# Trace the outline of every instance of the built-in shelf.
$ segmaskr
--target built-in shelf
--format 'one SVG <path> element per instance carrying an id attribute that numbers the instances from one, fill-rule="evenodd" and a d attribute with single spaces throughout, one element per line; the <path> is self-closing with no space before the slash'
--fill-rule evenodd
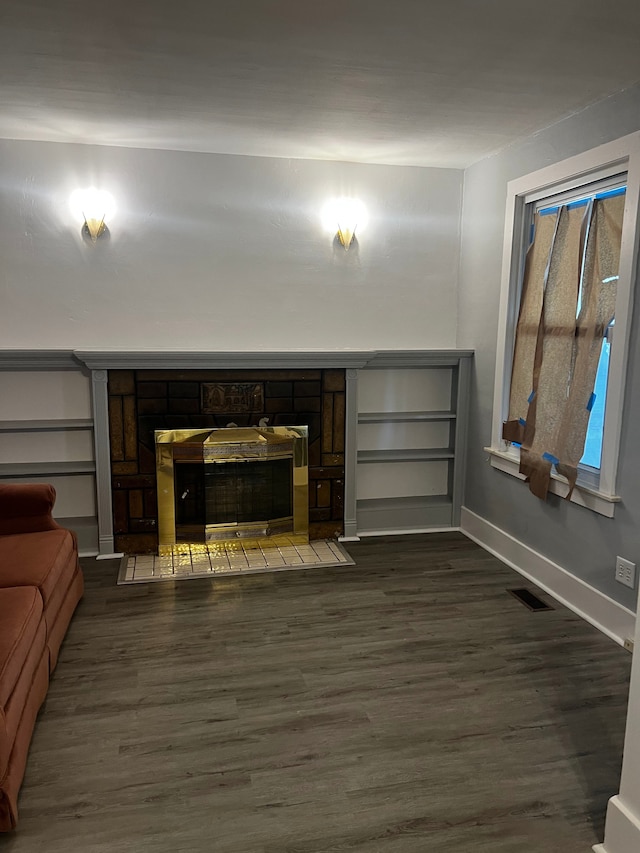
<path id="1" fill-rule="evenodd" d="M 465 459 L 471 351 L 459 350 L 445 353 L 424 351 L 416 359 L 406 354 L 379 356 L 352 375 L 349 444 L 353 451 L 353 480 L 356 486 L 345 493 L 345 537 L 456 528 L 459 524 Z M 377 469 L 373 463 L 390 463 Z"/>
<path id="2" fill-rule="evenodd" d="M 40 462 L 0 463 L 0 477 L 16 478 L 37 477 L 56 475 L 74 475 L 95 473 L 96 467 L 94 461 L 64 461 Z"/>
<path id="3" fill-rule="evenodd" d="M 357 504 L 357 515 L 358 529 L 360 533 L 378 532 L 386 530 L 400 531 L 421 530 L 450 527 L 453 508 L 452 496 L 442 495 L 370 499 L 359 500 Z"/>
<path id="4" fill-rule="evenodd" d="M 455 454 L 453 448 L 419 448 L 415 449 L 396 449 L 374 450 L 359 450 L 357 454 L 357 463 L 403 462 L 410 461 L 431 461 L 438 460 L 453 459 Z"/>
<path id="5" fill-rule="evenodd" d="M 438 494 L 436 495 L 429 495 L 387 498 L 360 499 L 359 503 L 364 507 L 373 508 L 397 507 L 401 506 L 407 509 L 418 507 L 433 507 L 440 506 L 451 507 L 452 500 L 451 496 Z"/>
<path id="6" fill-rule="evenodd" d="M 452 411 L 424 411 L 420 412 L 382 412 L 358 413 L 358 424 L 383 423 L 419 422 L 432 421 L 444 421 L 451 420 L 456 418 L 456 413 Z"/>
<path id="7" fill-rule="evenodd" d="M 89 430 L 93 428 L 93 421 L 90 419 L 57 419 L 55 420 L 4 420 L 0 421 L 0 433 L 31 432 L 45 432 L 66 431 Z"/>
<path id="8" fill-rule="evenodd" d="M 95 461 L 86 459 L 82 460 L 10 462 L 0 463 L 0 479 L 25 479 L 29 480 L 58 477 L 95 474 L 96 468 Z M 94 423 L 92 418 L 59 418 L 57 419 L 34 419 L 0 420 L 0 433 L 7 436 L 6 441 L 10 441 L 10 435 L 45 433 L 53 434 L 71 432 L 75 433 L 76 455 L 85 455 L 89 448 L 79 449 L 87 442 L 78 433 L 93 431 Z M 59 524 L 76 532 L 81 556 L 95 555 L 98 551 L 98 525 L 96 516 L 77 516 L 60 518 L 54 515 Z M 35 449 L 46 437 L 42 436 L 30 439 Z M 60 481 L 56 481 L 56 489 L 59 490 Z M 68 442 L 75 441 L 69 437 Z M 71 502 L 67 498 L 66 505 Z"/>

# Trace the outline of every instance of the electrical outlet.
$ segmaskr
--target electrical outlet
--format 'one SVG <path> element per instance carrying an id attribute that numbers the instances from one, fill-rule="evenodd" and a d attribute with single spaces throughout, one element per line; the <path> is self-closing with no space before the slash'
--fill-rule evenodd
<path id="1" fill-rule="evenodd" d="M 630 588 L 634 588 L 635 584 L 636 564 L 619 556 L 616 557 L 615 580 Z"/>

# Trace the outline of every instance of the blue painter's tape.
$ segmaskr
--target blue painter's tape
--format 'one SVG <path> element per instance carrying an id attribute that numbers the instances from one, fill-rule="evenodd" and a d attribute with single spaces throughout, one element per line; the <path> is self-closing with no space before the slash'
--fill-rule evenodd
<path id="1" fill-rule="evenodd" d="M 623 186 L 596 194 L 595 197 L 597 200 L 611 197 L 626 194 L 626 187 Z"/>
<path id="2" fill-rule="evenodd" d="M 526 426 L 526 422 L 523 418 L 519 418 L 519 424 L 523 426 L 523 427 Z"/>
<path id="3" fill-rule="evenodd" d="M 542 454 L 542 458 L 556 465 L 559 464 L 559 459 L 552 455 L 552 454 L 544 452 L 546 453 Z"/>
<path id="4" fill-rule="evenodd" d="M 535 396 L 536 391 L 532 391 L 528 398 L 528 403 L 531 403 Z"/>
<path id="5" fill-rule="evenodd" d="M 593 196 L 594 200 L 599 200 L 615 196 L 626 194 L 626 188 L 625 186 L 604 191 Z M 579 207 L 586 206 L 590 200 L 590 197 L 586 197 L 575 201 L 571 201 L 566 204 L 567 209 L 571 209 Z M 560 209 L 561 205 L 556 205 L 538 210 L 538 215 L 542 216 L 556 214 Z"/>
<path id="6" fill-rule="evenodd" d="M 567 210 L 568 210 L 580 207 L 586 207 L 590 200 L 589 198 L 584 198 L 578 200 L 567 203 L 566 206 Z M 539 210 L 538 212 L 540 216 L 543 216 L 557 213 L 560 209 L 560 205 L 559 205 Z"/>
<path id="7" fill-rule="evenodd" d="M 593 391 L 586 406 L 587 411 L 591 412 L 593 408 L 596 399 L 596 395 Z"/>

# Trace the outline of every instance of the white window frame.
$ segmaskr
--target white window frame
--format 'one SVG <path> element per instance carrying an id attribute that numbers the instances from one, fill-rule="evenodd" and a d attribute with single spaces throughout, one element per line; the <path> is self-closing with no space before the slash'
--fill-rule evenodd
<path id="1" fill-rule="evenodd" d="M 571 498 L 572 502 L 613 518 L 616 504 L 622 500 L 616 492 L 616 485 L 629 339 L 631 326 L 638 246 L 638 224 L 640 200 L 640 132 L 636 132 L 512 181 L 507 184 L 507 193 L 492 425 L 491 446 L 484 449 L 489 453 L 491 466 L 524 480 L 519 471 L 519 450 L 502 440 L 502 426 L 507 414 L 514 343 L 518 312 L 525 251 L 524 217 L 526 205 L 541 198 L 577 189 L 592 182 L 626 172 L 626 193 L 616 301 L 614 343 L 611 349 L 599 484 L 592 486 L 579 481 Z M 563 497 L 568 493 L 567 480 L 553 472 L 550 491 Z"/>

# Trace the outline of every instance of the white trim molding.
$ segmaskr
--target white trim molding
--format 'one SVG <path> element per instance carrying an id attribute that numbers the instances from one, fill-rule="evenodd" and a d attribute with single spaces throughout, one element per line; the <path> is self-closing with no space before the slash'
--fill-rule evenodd
<path id="1" fill-rule="evenodd" d="M 346 394 L 345 401 L 345 449 L 344 510 L 344 535 L 341 541 L 359 541 L 357 530 L 357 496 L 356 489 L 358 408 L 357 402 L 358 384 L 358 370 L 353 368 L 346 368 L 345 373 Z"/>
<path id="2" fill-rule="evenodd" d="M 626 806 L 620 795 L 610 798 L 607 809 L 605 843 L 596 845 L 592 848 L 595 853 L 637 853 L 640 849 L 640 818 L 636 813 Z"/>
<path id="3" fill-rule="evenodd" d="M 619 794 L 610 799 L 607 808 L 604 843 L 593 848 L 596 853 L 637 853 L 640 849 L 640 655 L 634 654 L 632 662 L 625 738 Z M 640 616 L 636 619 L 635 647 L 640 649 Z M 640 612 L 640 600 L 637 612 Z"/>
<path id="4" fill-rule="evenodd" d="M 72 356 L 89 369 L 197 369 L 274 369 L 323 368 L 404 367 L 415 367 L 457 364 L 461 356 L 471 356 L 474 351 L 450 349 L 446 350 L 397 350 L 365 351 L 338 350 L 322 351 L 311 350 L 218 352 L 160 351 L 143 350 L 139 351 L 74 351 Z"/>
<path id="5" fill-rule="evenodd" d="M 46 371 L 77 370 L 81 367 L 71 350 L 24 350 L 0 349 L 0 371 Z"/>
<path id="6" fill-rule="evenodd" d="M 112 508 L 111 467 L 109 427 L 108 384 L 108 371 L 101 369 L 91 370 L 92 384 L 92 409 L 94 428 L 94 447 L 96 470 L 96 497 L 98 528 L 98 552 L 103 559 L 113 555 L 115 551 L 114 542 L 114 532 Z"/>
<path id="7" fill-rule="evenodd" d="M 635 636 L 635 614 L 620 604 L 594 588 L 530 547 L 467 508 L 463 507 L 461 513 L 461 532 L 519 573 L 547 592 L 564 605 L 623 647 L 626 639 Z"/>
<path id="8" fill-rule="evenodd" d="M 570 501 L 575 504 L 586 508 L 610 518 L 614 517 L 615 507 L 621 500 L 620 496 L 614 495 L 606 495 L 600 491 L 592 488 L 583 486 L 578 483 L 574 489 Z M 490 456 L 490 463 L 492 467 L 523 480 L 526 478 L 519 471 L 519 460 L 515 454 L 493 448 L 483 448 Z M 566 479 L 552 471 L 549 491 L 563 498 L 567 496 L 569 489 L 569 485 Z"/>

